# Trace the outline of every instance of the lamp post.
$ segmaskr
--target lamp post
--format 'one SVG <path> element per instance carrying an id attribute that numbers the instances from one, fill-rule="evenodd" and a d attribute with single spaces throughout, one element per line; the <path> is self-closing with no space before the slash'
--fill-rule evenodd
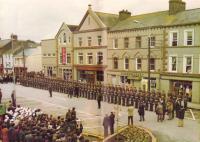
<path id="1" fill-rule="evenodd" d="M 150 46 L 151 42 L 151 34 L 148 34 L 148 57 L 147 55 L 148 61 L 148 91 L 149 93 L 151 89 L 150 86 L 150 79 L 151 81 L 150 76 L 150 68 L 151 70 L 150 65 L 150 50 L 151 46 L 150 48 L 151 44 Z M 147 25 L 139 21 L 135 20 L 134 19 L 134 23 L 138 23 L 144 26 L 149 27 Z"/>
<path id="2" fill-rule="evenodd" d="M 14 39 L 14 35 L 12 33 L 11 37 L 11 41 L 12 55 L 12 63 L 13 77 L 14 89 L 15 91 L 15 77 L 14 64 L 14 42 L 13 44 Z"/>

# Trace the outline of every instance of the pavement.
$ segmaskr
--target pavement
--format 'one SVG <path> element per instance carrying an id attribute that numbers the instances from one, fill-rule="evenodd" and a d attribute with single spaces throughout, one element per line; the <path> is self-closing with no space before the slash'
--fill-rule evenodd
<path id="1" fill-rule="evenodd" d="M 18 85 L 14 86 L 14 85 L 10 83 L 8 84 L 0 84 L 0 88 L 2 89 L 3 97 L 3 102 L 8 102 L 10 99 L 11 93 L 14 88 L 16 89 L 17 103 L 23 106 L 34 108 L 41 108 L 43 112 L 57 116 L 62 116 L 64 117 L 68 109 L 75 107 L 77 111 L 77 116 L 83 123 L 85 133 L 86 132 L 101 136 L 103 136 L 102 120 L 104 116 L 112 111 L 116 113 L 116 119 L 119 119 L 115 124 L 115 128 L 120 127 L 127 125 L 127 107 L 118 106 L 110 104 L 103 102 L 101 109 L 97 109 L 97 102 L 94 100 L 88 100 L 84 98 L 68 98 L 66 94 L 58 93 L 53 91 L 53 96 L 51 99 L 49 96 L 49 92 L 46 90 L 42 90 L 29 87 L 26 87 Z M 134 115 L 134 124 L 138 126 L 144 127 L 152 131 L 157 138 L 159 142 L 200 142 L 200 122 L 199 118 L 200 112 L 198 111 L 193 112 L 193 110 L 186 112 L 186 119 L 184 119 L 184 127 L 177 127 L 177 119 L 171 120 L 166 120 L 162 123 L 156 121 L 156 113 L 147 111 L 145 113 L 145 121 L 140 123 L 138 114 L 135 108 Z"/>

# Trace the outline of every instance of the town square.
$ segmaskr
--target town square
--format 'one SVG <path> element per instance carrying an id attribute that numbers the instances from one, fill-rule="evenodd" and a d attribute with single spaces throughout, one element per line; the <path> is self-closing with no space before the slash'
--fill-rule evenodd
<path id="1" fill-rule="evenodd" d="M 133 1 L 111 0 L 106 1 L 94 0 L 78 1 L 62 0 L 58 2 L 45 0 L 42 2 L 38 0 L 20 0 L 16 2 L 9 0 L 0 0 L 0 53 L 0 141 L 5 142 L 200 142 L 200 136 L 200 18 L 200 2 L 195 0 L 161 0 L 156 2 L 152 0 L 137 0 Z"/>

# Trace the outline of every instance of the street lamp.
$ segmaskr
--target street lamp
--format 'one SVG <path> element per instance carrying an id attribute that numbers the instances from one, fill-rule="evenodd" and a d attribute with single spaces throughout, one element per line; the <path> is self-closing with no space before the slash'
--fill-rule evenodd
<path id="1" fill-rule="evenodd" d="M 150 46 L 151 42 L 151 34 L 148 34 L 148 58 L 147 56 L 148 60 L 148 91 L 149 93 L 151 89 L 150 86 L 150 79 L 151 81 L 150 76 L 150 48 L 151 44 Z M 140 24 L 144 26 L 147 26 L 148 27 L 146 24 L 141 22 L 137 20 L 134 20 L 134 23 L 136 23 Z"/>
<path id="2" fill-rule="evenodd" d="M 14 88 L 13 90 L 15 91 L 15 78 L 14 67 L 14 42 L 13 44 L 14 39 L 14 35 L 12 33 L 11 37 L 11 41 L 12 55 L 12 63 L 13 77 L 13 86 L 14 84 L 13 88 Z"/>

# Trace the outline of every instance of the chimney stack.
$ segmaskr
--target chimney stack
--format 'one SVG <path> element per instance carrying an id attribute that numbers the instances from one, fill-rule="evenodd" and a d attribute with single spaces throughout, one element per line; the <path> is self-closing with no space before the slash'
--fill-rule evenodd
<path id="1" fill-rule="evenodd" d="M 123 10 L 119 12 L 119 18 L 120 22 L 122 20 L 128 19 L 127 18 L 131 17 L 131 12 L 130 12 L 127 10 Z"/>
<path id="2" fill-rule="evenodd" d="M 178 13 L 179 12 L 185 11 L 186 7 L 186 3 L 181 0 L 169 0 L 169 15 L 173 15 Z"/>
<path id="3" fill-rule="evenodd" d="M 18 40 L 18 36 L 14 34 L 11 34 L 11 39 L 14 40 Z"/>

